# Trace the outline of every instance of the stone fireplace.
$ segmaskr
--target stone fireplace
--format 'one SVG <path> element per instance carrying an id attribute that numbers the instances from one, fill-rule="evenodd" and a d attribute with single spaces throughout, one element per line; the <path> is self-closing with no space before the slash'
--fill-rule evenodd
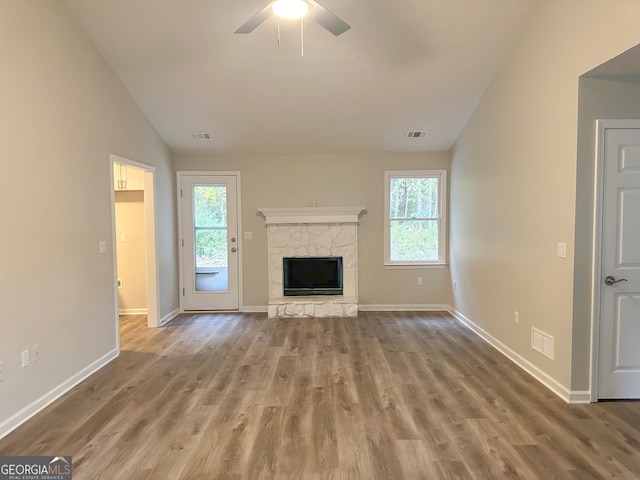
<path id="1" fill-rule="evenodd" d="M 268 317 L 356 317 L 358 312 L 357 251 L 357 228 L 359 216 L 366 209 L 363 207 L 314 207 L 310 208 L 261 208 L 257 211 L 264 216 L 268 234 L 268 267 L 269 289 Z M 342 257 L 343 295 L 293 296 L 284 296 L 283 285 L 283 257 Z"/>

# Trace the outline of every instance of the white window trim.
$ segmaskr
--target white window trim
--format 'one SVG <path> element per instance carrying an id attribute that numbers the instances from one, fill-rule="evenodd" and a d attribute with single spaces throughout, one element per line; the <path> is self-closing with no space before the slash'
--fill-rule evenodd
<path id="1" fill-rule="evenodd" d="M 420 267 L 441 267 L 447 265 L 447 185 L 447 170 L 443 169 L 435 170 L 385 171 L 384 180 L 384 263 L 385 268 Z M 422 178 L 427 177 L 439 179 L 438 197 L 439 203 L 439 221 L 438 225 L 439 239 L 439 243 L 438 247 L 439 259 L 435 261 L 390 261 L 390 254 L 390 180 L 393 178 Z"/>

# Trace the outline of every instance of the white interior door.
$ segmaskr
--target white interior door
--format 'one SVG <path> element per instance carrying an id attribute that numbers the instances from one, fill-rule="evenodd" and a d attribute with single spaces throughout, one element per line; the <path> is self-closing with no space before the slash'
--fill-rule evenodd
<path id="1" fill-rule="evenodd" d="M 182 309 L 187 310 L 234 310 L 239 308 L 238 216 L 237 201 L 237 179 L 236 175 L 213 176 L 191 175 L 180 175 L 181 199 L 182 267 Z"/>
<path id="2" fill-rule="evenodd" d="M 604 167 L 601 274 L 599 359 L 598 380 L 598 399 L 640 398 L 640 129 L 630 128 L 605 129 L 604 138 Z"/>

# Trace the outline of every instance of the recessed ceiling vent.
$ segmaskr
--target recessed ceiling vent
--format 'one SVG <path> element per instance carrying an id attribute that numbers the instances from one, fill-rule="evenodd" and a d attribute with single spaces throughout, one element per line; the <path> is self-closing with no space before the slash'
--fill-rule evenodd
<path id="1" fill-rule="evenodd" d="M 428 131 L 411 131 L 407 132 L 407 138 L 424 138 L 428 135 Z"/>
<path id="2" fill-rule="evenodd" d="M 212 138 L 211 134 L 207 133 L 201 133 L 193 132 L 195 133 L 191 133 L 191 138 L 197 140 L 211 140 Z"/>

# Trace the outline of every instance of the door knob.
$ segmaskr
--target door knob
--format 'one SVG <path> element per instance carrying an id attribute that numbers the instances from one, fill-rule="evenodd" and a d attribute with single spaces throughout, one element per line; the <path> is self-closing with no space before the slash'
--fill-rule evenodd
<path id="1" fill-rule="evenodd" d="M 620 282 L 627 281 L 627 279 L 620 279 L 616 280 L 613 276 L 607 276 L 606 278 L 605 276 L 604 283 L 609 286 L 610 286 Z"/>
<path id="2" fill-rule="evenodd" d="M 231 252 L 235 253 L 237 250 L 237 248 L 236 247 L 232 247 L 231 250 Z"/>

